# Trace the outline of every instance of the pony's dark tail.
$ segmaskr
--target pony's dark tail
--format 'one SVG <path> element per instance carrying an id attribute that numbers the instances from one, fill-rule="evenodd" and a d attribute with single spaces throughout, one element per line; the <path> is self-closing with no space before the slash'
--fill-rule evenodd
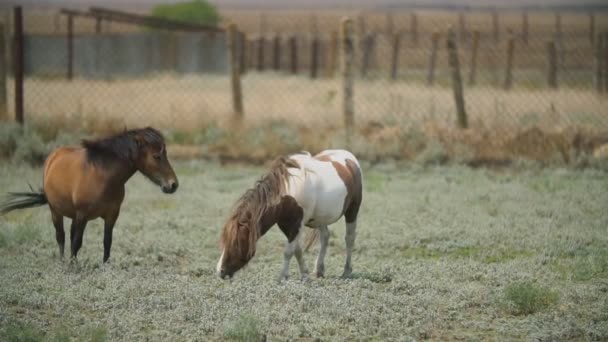
<path id="1" fill-rule="evenodd" d="M 0 215 L 3 215 L 9 212 L 14 210 L 35 207 L 44 205 L 48 203 L 46 195 L 42 189 L 35 191 L 30 185 L 31 192 L 12 192 L 8 193 L 6 197 L 6 201 L 0 205 Z"/>

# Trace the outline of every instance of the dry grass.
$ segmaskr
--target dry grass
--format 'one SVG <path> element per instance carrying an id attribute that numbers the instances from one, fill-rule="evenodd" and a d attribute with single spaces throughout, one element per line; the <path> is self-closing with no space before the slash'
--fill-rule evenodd
<path id="1" fill-rule="evenodd" d="M 209 122 L 224 122 L 231 117 L 231 98 L 228 78 L 223 76 L 185 76 L 161 75 L 143 79 L 121 79 L 114 81 L 106 81 L 79 79 L 71 82 L 61 80 L 27 79 L 25 84 L 26 98 L 25 108 L 28 119 L 34 120 L 62 118 L 84 122 L 105 119 L 122 122 L 128 126 L 146 124 L 189 131 Z M 515 128 L 535 125 L 548 129 L 559 129 L 575 125 L 608 127 L 607 99 L 591 91 L 575 89 L 545 90 L 516 89 L 509 92 L 485 87 L 476 87 L 465 90 L 465 98 L 470 120 L 481 126 L 495 128 Z M 302 126 L 313 127 L 341 124 L 339 84 L 337 79 L 312 80 L 302 77 L 250 73 L 243 79 L 243 86 L 246 123 L 258 123 L 265 120 L 281 120 Z M 356 120 L 360 123 L 371 121 L 417 125 L 429 122 L 451 127 L 455 119 L 452 90 L 446 87 L 430 87 L 410 82 L 358 81 L 355 86 L 355 102 Z"/>
<path id="2" fill-rule="evenodd" d="M 60 131 L 82 129 L 87 132 L 106 133 L 127 127 L 151 125 L 172 133 L 175 143 L 205 145 L 209 150 L 186 153 L 196 156 L 205 152 L 228 156 L 263 158 L 303 148 L 313 150 L 344 144 L 340 111 L 339 82 L 335 79 L 312 80 L 302 77 L 250 73 L 243 80 L 245 111 L 245 121 L 239 128 L 232 125 L 231 104 L 228 80 L 225 76 L 186 76 L 160 75 L 151 78 L 109 81 L 79 79 L 71 82 L 48 79 L 27 79 L 25 84 L 26 94 L 26 121 L 54 133 L 44 134 L 52 138 Z M 587 141 L 586 153 L 607 139 L 601 138 L 608 128 L 607 100 L 593 92 L 579 89 L 537 90 L 518 88 L 508 92 L 484 87 L 466 89 L 466 102 L 472 129 L 461 131 L 455 128 L 455 112 L 451 89 L 441 86 L 429 87 L 413 82 L 358 81 L 355 87 L 357 135 L 354 148 L 372 159 L 385 156 L 412 158 L 425 149 L 430 141 L 441 141 L 450 156 L 461 154 L 463 149 L 476 156 L 502 159 L 511 154 L 549 161 L 556 152 L 567 161 L 570 147 L 579 139 Z"/>

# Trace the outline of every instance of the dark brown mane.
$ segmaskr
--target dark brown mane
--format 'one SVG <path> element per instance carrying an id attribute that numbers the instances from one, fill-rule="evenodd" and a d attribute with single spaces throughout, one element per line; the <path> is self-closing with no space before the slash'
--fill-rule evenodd
<path id="1" fill-rule="evenodd" d="M 232 244 L 238 244 L 238 237 L 239 231 L 245 225 L 249 231 L 248 241 L 249 240 L 247 255 L 252 256 L 255 250 L 255 245 L 260 233 L 258 225 L 262 217 L 267 210 L 277 205 L 285 194 L 286 190 L 286 185 L 289 174 L 288 168 L 299 168 L 299 166 L 295 161 L 285 157 L 280 157 L 273 161 L 270 171 L 257 181 L 254 187 L 246 191 L 239 199 L 236 203 L 232 212 L 222 231 L 220 242 L 222 246 L 230 248 L 239 247 Z"/>
<path id="2" fill-rule="evenodd" d="M 146 144 L 164 146 L 165 142 L 161 133 L 155 129 L 150 127 L 140 129 L 125 130 L 125 131 L 111 136 L 93 140 L 83 140 L 81 144 L 87 150 L 87 160 L 90 162 L 102 162 L 110 158 L 115 158 L 127 161 L 132 162 L 137 158 L 139 149 L 136 137 Z"/>

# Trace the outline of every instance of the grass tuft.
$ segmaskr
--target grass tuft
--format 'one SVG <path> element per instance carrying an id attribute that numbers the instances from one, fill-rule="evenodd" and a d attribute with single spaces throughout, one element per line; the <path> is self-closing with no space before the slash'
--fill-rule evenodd
<path id="1" fill-rule="evenodd" d="M 263 340 L 264 336 L 261 331 L 260 322 L 256 318 L 251 315 L 247 314 L 241 314 L 235 322 L 233 322 L 224 328 L 224 336 L 228 339 L 238 341 L 244 341 L 251 342 Z"/>
<path id="2" fill-rule="evenodd" d="M 559 297 L 557 293 L 546 288 L 537 285 L 531 282 L 519 282 L 508 285 L 504 294 L 508 311 L 515 315 L 529 315 L 541 311 L 554 304 L 558 301 Z"/>

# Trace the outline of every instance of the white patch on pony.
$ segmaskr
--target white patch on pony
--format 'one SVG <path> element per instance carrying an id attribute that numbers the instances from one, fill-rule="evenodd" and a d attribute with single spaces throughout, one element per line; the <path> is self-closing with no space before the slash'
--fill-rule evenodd
<path id="1" fill-rule="evenodd" d="M 222 253 L 220 257 L 216 267 L 216 271 L 218 275 L 221 273 L 221 268 L 223 263 L 224 255 L 225 251 L 223 250 L 222 249 Z"/>

